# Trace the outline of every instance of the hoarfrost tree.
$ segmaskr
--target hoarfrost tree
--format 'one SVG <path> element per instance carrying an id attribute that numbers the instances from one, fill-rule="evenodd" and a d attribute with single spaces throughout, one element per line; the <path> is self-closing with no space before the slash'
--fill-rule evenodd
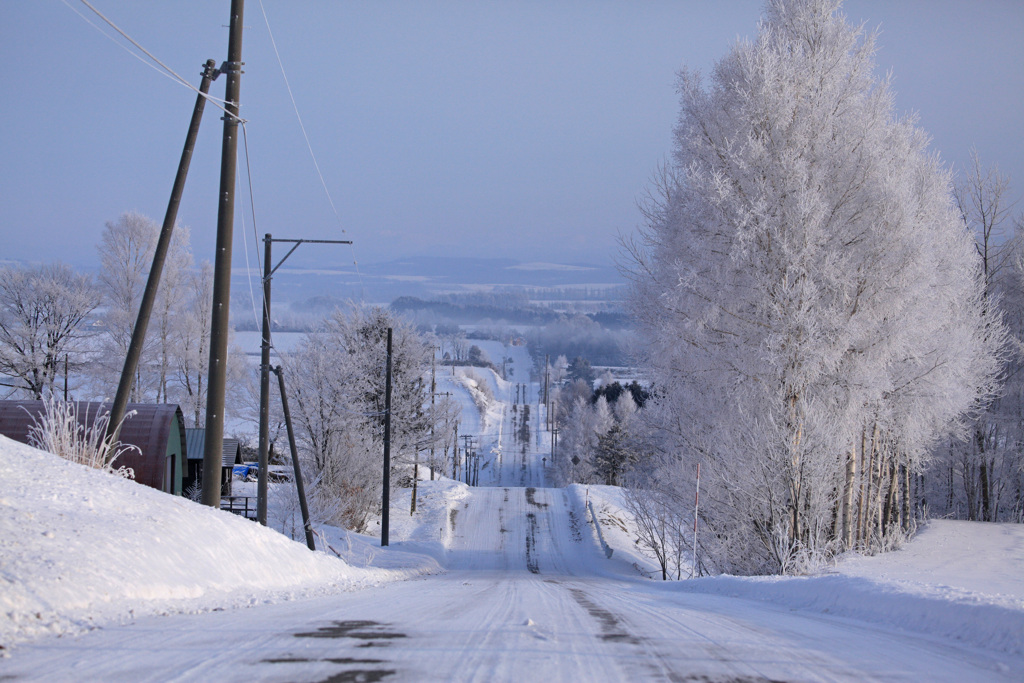
<path id="1" fill-rule="evenodd" d="M 135 212 L 126 212 L 113 222 L 108 222 L 102 235 L 100 249 L 101 270 L 99 280 L 106 304 L 105 320 L 107 333 L 98 374 L 101 382 L 111 395 L 116 388 L 131 339 L 160 231 L 160 226 L 148 217 Z M 166 402 L 169 377 L 174 365 L 175 323 L 184 310 L 185 298 L 184 291 L 192 264 L 188 229 L 179 226 L 175 229 L 162 276 L 145 344 L 132 390 L 132 400 L 140 400 L 147 395 L 153 395 L 157 402 Z"/>
<path id="2" fill-rule="evenodd" d="M 193 270 L 193 258 L 190 246 L 190 229 L 185 226 L 176 226 L 161 275 L 161 279 L 150 328 L 158 353 L 155 370 L 157 387 L 155 399 L 158 403 L 170 401 L 169 386 L 173 379 L 181 350 L 179 345 L 182 335 L 180 328 L 187 321 L 189 300 L 198 295 L 196 278 L 197 274 Z M 207 308 L 212 308 L 212 296 L 211 303 Z"/>
<path id="3" fill-rule="evenodd" d="M 660 391 L 666 449 L 681 455 L 685 472 L 695 460 L 708 463 L 710 521 L 717 538 L 726 540 L 715 559 L 720 569 L 748 572 L 788 570 L 856 541 L 869 542 L 897 530 L 909 491 L 905 473 L 919 470 L 925 453 L 936 439 L 962 426 L 966 413 L 992 392 L 1004 335 L 999 317 L 983 305 L 983 279 L 972 241 L 952 207 L 949 175 L 927 150 L 927 137 L 908 119 L 897 118 L 889 82 L 874 75 L 874 36 L 847 24 L 836 0 L 769 0 L 756 41 L 739 43 L 715 67 L 706 89 L 699 74 L 683 71 L 679 81 L 681 104 L 672 160 L 656 177 L 641 235 L 627 246 L 633 262 L 633 303 Z M 875 487 L 859 509 L 854 504 L 865 483 Z"/>
<path id="4" fill-rule="evenodd" d="M 937 450 L 938 459 L 928 471 L 929 508 L 938 514 L 960 516 L 974 521 L 1024 520 L 1024 463 L 1021 456 L 1021 445 L 1024 441 L 1024 415 L 1021 410 L 1024 375 L 1024 289 L 1017 263 L 1021 256 L 1021 215 L 1013 216 L 1013 205 L 1008 201 L 1009 179 L 995 167 L 984 168 L 975 151 L 970 163 L 954 187 L 956 205 L 964 225 L 973 233 L 983 272 L 985 305 L 1001 310 L 1017 349 L 1002 368 L 1003 385 L 999 396 L 986 405 L 973 424 L 967 438 L 952 439 Z"/>
<path id="5" fill-rule="evenodd" d="M 72 354 L 80 358 L 83 352 L 81 344 L 87 333 L 83 325 L 85 319 L 99 304 L 99 295 L 89 276 L 77 274 L 68 266 L 61 264 L 23 267 L 0 266 L 0 372 L 14 379 L 22 390 L 33 398 L 41 399 L 47 391 L 52 395 L 56 378 L 66 358 Z"/>
<path id="6" fill-rule="evenodd" d="M 213 296 L 213 266 L 205 260 L 197 269 L 188 273 L 185 285 L 185 305 L 179 313 L 177 324 L 173 329 L 174 365 L 172 369 L 172 387 L 169 395 L 180 404 L 186 418 L 191 418 L 192 426 L 201 427 L 203 423 L 207 392 L 206 381 L 208 376 L 210 324 Z"/>
<path id="7" fill-rule="evenodd" d="M 429 385 L 424 379 L 429 371 L 432 349 L 413 327 L 380 307 L 366 310 L 353 306 L 347 312 L 336 311 L 317 332 L 309 334 L 299 349 L 287 359 L 290 402 L 311 478 L 319 480 L 313 496 L 320 509 L 334 509 L 334 521 L 361 532 L 372 513 L 379 512 L 385 400 L 386 331 L 393 328 L 392 379 L 392 451 L 394 462 L 413 461 L 416 451 L 430 444 Z"/>
<path id="8" fill-rule="evenodd" d="M 98 280 L 104 297 L 105 308 L 104 321 L 107 333 L 98 367 L 100 379 L 109 394 L 113 394 L 129 346 L 138 308 L 145 285 L 158 235 L 159 228 L 154 221 L 136 212 L 125 212 L 117 220 L 106 223 L 99 248 L 101 269 Z M 153 362 L 153 343 L 150 335 L 141 357 L 130 399 L 138 402 L 148 388 L 142 380 L 146 366 Z"/>

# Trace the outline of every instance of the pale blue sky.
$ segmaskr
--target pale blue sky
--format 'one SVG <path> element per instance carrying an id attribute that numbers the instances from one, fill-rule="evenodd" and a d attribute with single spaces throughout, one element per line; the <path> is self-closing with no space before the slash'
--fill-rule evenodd
<path id="1" fill-rule="evenodd" d="M 680 2 L 537 1 L 533 2 L 347 2 L 262 0 L 303 119 L 341 221 L 328 203 L 300 132 L 272 49 L 259 0 L 247 0 L 242 112 L 248 123 L 258 235 L 352 239 L 361 262 L 424 254 L 507 256 L 527 261 L 610 261 L 616 250 L 616 234 L 638 225 L 637 200 L 656 165 L 668 155 L 677 108 L 675 73 L 683 64 L 706 71 L 738 37 L 753 37 L 761 9 L 760 1 Z M 162 219 L 194 100 L 194 94 L 142 64 L 86 23 L 68 5 L 98 21 L 78 0 L 0 0 L 0 243 L 0 259 L 63 260 L 82 266 L 94 264 L 102 225 L 128 209 Z M 898 109 L 916 111 L 943 159 L 959 167 L 968 160 L 971 146 L 1014 177 L 1014 197 L 1024 191 L 1024 150 L 1021 107 L 1024 85 L 1024 3 L 1013 0 L 851 0 L 843 7 L 850 19 L 881 27 L 878 67 L 895 71 Z M 98 9 L 196 86 L 203 61 L 226 58 L 228 0 L 91 0 Z M 192 228 L 196 257 L 212 259 L 221 127 L 218 111 L 208 107 L 179 218 Z M 351 262 L 352 253 L 310 249 L 293 257 L 309 263 Z M 245 239 L 237 218 L 235 266 L 244 265 L 241 249 L 255 238 L 245 195 Z M 223 95 L 223 78 L 211 91 Z"/>

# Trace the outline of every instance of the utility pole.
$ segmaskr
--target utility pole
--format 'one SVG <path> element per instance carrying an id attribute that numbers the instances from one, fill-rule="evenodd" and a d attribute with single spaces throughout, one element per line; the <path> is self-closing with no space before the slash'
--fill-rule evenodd
<path id="1" fill-rule="evenodd" d="M 432 347 L 431 378 L 431 435 L 430 458 L 430 481 L 434 480 L 435 445 L 434 442 L 434 425 L 436 421 L 435 405 L 436 385 L 436 372 L 435 368 L 436 354 L 435 347 Z"/>
<path id="2" fill-rule="evenodd" d="M 206 414 L 202 487 L 202 504 L 219 508 L 221 495 L 221 475 L 226 384 L 226 375 L 235 184 L 236 180 L 240 90 L 240 79 L 242 72 L 242 45 L 244 0 L 232 0 L 229 34 L 228 57 L 220 69 L 227 77 L 222 145 L 222 152 L 211 324 L 208 389 Z"/>
<path id="3" fill-rule="evenodd" d="M 456 481 L 458 481 L 459 458 L 458 439 L 458 428 L 459 424 L 457 420 L 454 427 L 453 452 L 453 467 L 452 478 Z"/>
<path id="4" fill-rule="evenodd" d="M 410 516 L 414 515 L 416 510 L 416 501 L 418 477 L 419 449 L 417 448 L 414 454 L 414 469 L 413 482 L 411 496 Z"/>
<path id="5" fill-rule="evenodd" d="M 464 447 L 464 451 L 465 463 L 463 469 L 465 483 L 471 484 L 472 462 L 473 451 L 471 449 L 472 435 L 464 435 L 463 438 L 465 442 Z"/>
<path id="6" fill-rule="evenodd" d="M 315 550 L 315 544 L 308 509 L 299 459 L 285 387 L 282 367 L 278 365 L 274 370 L 278 377 L 283 410 L 286 424 L 290 450 L 292 455 L 293 469 L 303 522 L 304 531 L 307 547 L 311 550 Z"/>
<path id="7" fill-rule="evenodd" d="M 260 398 L 258 444 L 257 522 L 265 527 L 267 523 L 267 509 L 269 454 L 269 386 L 270 364 L 270 335 L 271 319 L 270 315 L 271 297 L 270 275 L 272 268 L 271 246 L 272 242 L 272 234 L 266 233 L 264 241 L 263 296 L 262 313 L 262 326 L 260 380 Z"/>
<path id="8" fill-rule="evenodd" d="M 263 301 L 261 345 L 259 430 L 258 482 L 257 491 L 257 521 L 266 527 L 267 513 L 269 455 L 269 387 L 271 335 L 271 282 L 273 274 L 302 243 L 343 244 L 353 244 L 347 240 L 274 239 L 269 232 L 264 238 Z M 295 244 L 276 266 L 272 266 L 272 246 L 273 242 L 285 242 Z"/>
<path id="9" fill-rule="evenodd" d="M 390 452 L 391 418 L 392 368 L 392 340 L 393 332 L 390 326 L 387 330 L 386 363 L 385 412 L 384 439 L 383 487 L 382 496 L 381 547 L 389 546 L 389 517 L 390 495 Z"/>
<path id="10" fill-rule="evenodd" d="M 550 366 L 549 361 L 549 355 L 545 355 L 545 370 L 544 393 L 544 400 L 545 406 L 548 402 L 548 386 Z"/>
<path id="11" fill-rule="evenodd" d="M 698 523 L 699 501 L 700 467 L 700 463 L 698 461 L 697 468 L 697 473 L 695 497 L 694 529 L 693 552 L 693 559 L 691 569 L 691 578 L 696 577 L 697 561 L 697 540 Z"/>
<path id="12" fill-rule="evenodd" d="M 214 59 L 205 62 L 202 78 L 185 142 L 159 237 L 155 249 L 151 266 L 116 393 L 107 428 L 111 434 L 118 430 L 125 415 L 134 380 L 164 265 L 171 240 L 178 210 L 189 168 L 210 84 L 218 75 Z"/>

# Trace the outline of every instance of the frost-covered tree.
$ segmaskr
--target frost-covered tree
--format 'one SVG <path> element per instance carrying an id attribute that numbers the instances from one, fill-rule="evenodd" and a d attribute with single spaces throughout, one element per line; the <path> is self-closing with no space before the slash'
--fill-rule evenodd
<path id="1" fill-rule="evenodd" d="M 117 385 L 131 339 L 160 231 L 160 225 L 138 212 L 126 212 L 117 219 L 106 224 L 99 248 L 101 270 L 98 278 L 105 305 L 104 320 L 106 331 L 96 372 L 103 393 L 112 395 Z M 168 382 L 176 361 L 174 357 L 178 333 L 175 327 L 185 316 L 188 297 L 186 291 L 192 264 L 188 229 L 180 226 L 175 229 L 166 260 L 132 391 L 132 399 L 138 401 L 151 396 L 158 402 L 168 402 Z"/>
<path id="2" fill-rule="evenodd" d="M 177 226 L 173 234 L 171 244 L 167 254 L 149 329 L 157 350 L 157 357 L 154 370 L 156 375 L 156 402 L 169 402 L 169 391 L 182 349 L 179 345 L 182 335 L 181 328 L 189 318 L 188 306 L 197 293 L 190 242 L 190 230 L 185 226 Z"/>
<path id="3" fill-rule="evenodd" d="M 553 464 L 554 479 L 560 484 L 581 483 L 620 485 L 636 461 L 646 453 L 648 445 L 634 436 L 633 429 L 637 408 L 631 393 L 619 387 L 616 400 L 612 403 L 603 391 L 595 392 L 586 381 L 578 379 L 559 389 L 556 399 L 558 407 L 556 424 L 559 431 L 559 445 Z"/>
<path id="4" fill-rule="evenodd" d="M 560 385 L 565 379 L 568 373 L 568 369 L 569 363 L 565 355 L 559 355 L 555 360 L 551 366 L 550 373 L 550 380 L 553 385 Z"/>
<path id="5" fill-rule="evenodd" d="M 1024 283 L 1016 266 L 1021 256 L 1021 214 L 1014 217 L 1012 204 L 1007 200 L 1010 180 L 995 167 L 984 168 L 976 152 L 953 188 L 956 205 L 964 224 L 973 234 L 984 277 L 984 304 L 1001 311 L 1017 350 L 1007 358 L 1001 372 L 1003 383 L 1001 391 L 978 415 L 965 438 L 950 439 L 937 450 L 937 457 L 927 473 L 928 508 L 934 513 L 985 521 L 1024 520 L 1024 460 L 1021 455 L 1024 442 L 1024 414 L 1021 407 L 1024 390 Z"/>
<path id="6" fill-rule="evenodd" d="M 874 36 L 847 24 L 836 0 L 769 0 L 756 41 L 739 43 L 715 66 L 708 88 L 697 73 L 683 71 L 679 81 L 681 108 L 672 159 L 655 180 L 643 231 L 628 247 L 633 261 L 633 303 L 660 391 L 664 435 L 684 460 L 707 462 L 712 531 L 729 542 L 717 559 L 721 569 L 753 572 L 792 568 L 794 555 L 817 556 L 835 549 L 863 523 L 854 506 L 864 460 L 871 461 L 877 515 L 863 533 L 868 539 L 890 531 L 907 496 L 906 473 L 919 470 L 928 448 L 940 437 L 963 425 L 964 415 L 992 390 L 1003 339 L 999 317 L 984 306 L 982 275 L 972 242 L 952 206 L 949 175 L 927 149 L 927 136 L 909 119 L 897 117 L 888 80 L 874 76 Z M 866 454 L 861 446 L 877 429 L 879 450 Z"/>
<path id="7" fill-rule="evenodd" d="M 0 373 L 13 379 L 23 391 L 35 399 L 43 398 L 45 392 L 52 393 L 57 375 L 66 358 L 72 354 L 79 358 L 83 355 L 82 341 L 88 334 L 83 325 L 85 319 L 99 304 L 99 295 L 89 276 L 75 273 L 69 266 L 60 264 L 22 267 L 0 266 Z"/>
<path id="8" fill-rule="evenodd" d="M 180 312 L 174 331 L 174 364 L 170 394 L 181 406 L 184 414 L 197 428 L 203 425 L 207 391 L 206 383 L 209 365 L 210 325 L 213 296 L 213 266 L 205 260 L 199 268 L 189 273 L 185 286 L 185 305 Z"/>
<path id="9" fill-rule="evenodd" d="M 364 310 L 354 306 L 347 311 L 336 311 L 318 331 L 308 334 L 300 348 L 287 359 L 289 401 L 311 478 L 319 482 L 312 494 L 322 508 L 336 509 L 335 521 L 362 531 L 370 515 L 379 511 L 385 401 L 386 331 L 393 328 L 391 450 L 395 462 L 412 462 L 417 450 L 430 445 L 429 402 L 429 382 L 425 380 L 430 368 L 431 347 L 411 325 L 382 308 Z M 443 421 L 443 412 L 434 412 Z"/>
<path id="10" fill-rule="evenodd" d="M 159 232 L 159 226 L 151 219 L 136 212 L 125 212 L 117 220 L 106 223 L 99 247 L 101 269 L 98 279 L 104 299 L 104 321 L 106 332 L 97 368 L 106 393 L 113 396 L 128 348 Z M 132 390 L 131 399 L 138 402 L 155 384 L 148 381 L 147 365 L 152 365 L 154 344 L 150 335 L 141 355 Z"/>

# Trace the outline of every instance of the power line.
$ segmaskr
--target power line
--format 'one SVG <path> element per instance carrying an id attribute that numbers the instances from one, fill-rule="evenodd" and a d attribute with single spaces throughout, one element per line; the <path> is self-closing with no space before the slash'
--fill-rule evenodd
<path id="1" fill-rule="evenodd" d="M 308 149 L 326 195 L 343 234 L 345 231 L 341 219 L 328 189 L 302 120 L 279 52 L 269 22 L 262 0 L 260 0 L 260 5 L 271 42 L 276 57 L 297 119 Z"/>
<path id="2" fill-rule="evenodd" d="M 301 131 L 326 196 L 336 218 L 339 227 L 343 234 L 347 233 L 322 173 L 303 122 L 280 55 L 262 0 L 259 0 L 261 10 L 274 52 Z M 349 245 L 353 255 L 353 263 L 360 286 L 360 297 L 364 297 L 364 287 L 355 252 L 354 245 Z"/>
<path id="3" fill-rule="evenodd" d="M 255 246 L 257 257 L 257 262 L 259 265 L 259 244 L 258 233 L 256 230 L 256 223 L 252 185 L 252 181 L 247 142 L 246 124 L 243 121 L 242 127 L 246 167 L 250 199 L 250 207 L 252 212 L 254 236 L 255 236 Z M 245 254 L 247 279 L 250 291 L 250 301 L 254 315 L 254 322 L 259 327 L 260 319 L 256 311 L 255 302 L 255 295 L 252 288 L 251 267 L 249 260 L 245 225 L 244 224 L 244 210 L 240 212 L 240 217 L 242 221 L 242 229 L 244 253 Z M 237 180 L 238 186 L 242 185 L 240 176 Z M 262 281 L 262 271 L 260 271 L 261 275 L 261 283 Z"/>
<path id="4" fill-rule="evenodd" d="M 87 7 L 124 38 L 163 69 L 163 71 L 148 63 L 138 55 L 117 41 L 74 7 L 66 0 L 61 0 L 65 5 L 102 34 L 134 57 L 163 75 L 175 81 L 203 97 L 228 115 L 240 122 L 245 120 L 230 111 L 223 105 L 227 104 L 226 100 L 203 93 L 140 44 L 114 23 L 87 0 L 79 0 Z"/>

